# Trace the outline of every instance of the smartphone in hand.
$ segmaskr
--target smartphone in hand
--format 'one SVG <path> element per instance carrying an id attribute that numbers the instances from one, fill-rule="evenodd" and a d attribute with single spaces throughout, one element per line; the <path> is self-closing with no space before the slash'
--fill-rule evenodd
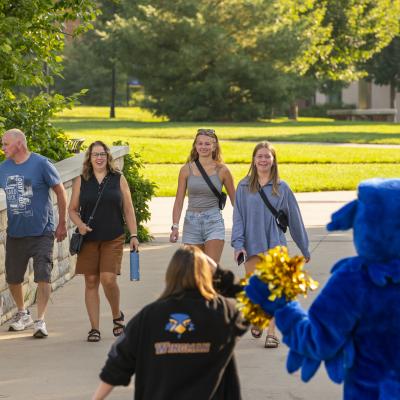
<path id="1" fill-rule="evenodd" d="M 243 252 L 239 253 L 237 260 L 237 264 L 238 266 L 242 264 L 244 261 L 245 263 L 245 256 Z"/>

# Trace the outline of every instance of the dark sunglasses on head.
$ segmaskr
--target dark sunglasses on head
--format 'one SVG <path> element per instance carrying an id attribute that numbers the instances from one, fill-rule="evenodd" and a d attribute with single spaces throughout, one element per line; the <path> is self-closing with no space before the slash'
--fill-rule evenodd
<path id="1" fill-rule="evenodd" d="M 197 136 L 199 135 L 203 135 L 215 137 L 216 136 L 215 131 L 216 130 L 212 129 L 201 128 L 197 130 Z"/>

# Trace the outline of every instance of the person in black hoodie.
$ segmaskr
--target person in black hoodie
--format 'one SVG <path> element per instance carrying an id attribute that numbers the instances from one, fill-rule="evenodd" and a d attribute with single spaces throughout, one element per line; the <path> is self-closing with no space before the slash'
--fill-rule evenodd
<path id="1" fill-rule="evenodd" d="M 128 385 L 133 374 L 135 374 L 135 400 L 163 400 L 167 399 L 182 400 L 220 400 L 224 399 L 241 400 L 239 379 L 233 352 L 238 339 L 247 331 L 248 325 L 237 310 L 234 299 L 229 299 L 217 293 L 216 289 L 228 296 L 233 296 L 242 289 L 236 284 L 232 273 L 221 269 L 197 247 L 188 245 L 177 250 L 170 261 L 166 274 L 166 286 L 159 299 L 143 308 L 127 325 L 124 333 L 113 345 L 100 375 L 101 382 L 93 396 L 93 400 L 105 399 L 115 385 Z"/>

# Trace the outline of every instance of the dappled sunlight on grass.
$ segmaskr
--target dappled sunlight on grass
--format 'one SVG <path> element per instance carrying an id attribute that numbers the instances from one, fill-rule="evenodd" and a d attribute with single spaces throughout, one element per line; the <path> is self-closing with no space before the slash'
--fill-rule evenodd
<path id="1" fill-rule="evenodd" d="M 278 153 L 279 164 L 286 163 L 391 163 L 396 162 L 400 163 L 400 149 L 358 148 L 334 146 L 298 144 L 286 144 L 278 143 L 273 145 Z M 136 138 L 130 141 L 133 150 L 141 153 L 144 163 L 163 163 L 170 164 L 186 162 L 189 153 L 192 145 L 192 140 L 150 139 Z M 222 141 L 220 143 L 222 151 L 223 160 L 228 163 L 250 163 L 252 152 L 256 142 Z"/>
<path id="2" fill-rule="evenodd" d="M 234 123 L 210 122 L 169 122 L 165 119 L 154 117 L 149 112 L 136 108 L 117 107 L 117 119 L 108 119 L 109 107 L 79 107 L 65 111 L 54 121 L 55 125 L 64 129 L 69 137 L 84 137 L 86 145 L 96 140 L 102 140 L 110 145 L 118 139 L 129 143 L 131 152 L 138 152 L 145 164 L 144 176 L 160 184 L 156 195 L 167 196 L 175 196 L 179 168 L 186 161 L 197 129 L 201 127 L 210 127 L 215 128 L 221 144 L 224 159 L 230 166 L 236 182 L 246 175 L 251 159 L 252 151 L 256 143 L 265 140 L 273 141 L 277 152 L 281 177 L 289 183 L 295 191 L 354 190 L 362 179 L 379 176 L 384 177 L 400 177 L 400 151 L 396 148 L 385 148 L 347 147 L 336 145 L 327 146 L 326 143 L 383 144 L 400 144 L 400 124 L 362 121 L 336 121 L 326 118 L 301 118 L 297 121 L 280 118 L 255 122 Z"/>
<path id="3" fill-rule="evenodd" d="M 109 119 L 110 107 L 79 106 L 72 109 L 66 109 L 57 115 L 57 118 L 64 119 Z M 118 120 L 129 120 L 145 122 L 156 122 L 167 121 L 167 117 L 157 117 L 148 111 L 145 110 L 138 107 L 116 107 L 116 115 Z"/>
<path id="4" fill-rule="evenodd" d="M 117 107 L 117 119 L 108 119 L 109 108 L 105 107 L 78 107 L 71 110 L 66 110 L 53 120 L 55 125 L 65 130 L 68 136 L 92 138 L 109 137 L 109 141 L 128 138 L 151 138 L 192 139 L 198 127 L 211 127 L 215 128 L 219 138 L 224 140 L 258 142 L 262 140 L 304 142 L 357 143 L 400 144 L 400 124 L 390 123 L 359 121 L 336 121 L 326 118 L 301 118 L 297 121 L 292 121 L 285 118 L 279 118 L 256 122 L 231 123 L 211 122 L 169 122 L 164 118 L 155 117 L 147 111 L 133 107 Z"/>
<path id="5" fill-rule="evenodd" d="M 361 180 L 377 177 L 391 178 L 400 176 L 400 164 L 391 164 L 286 164 L 280 164 L 279 169 L 281 179 L 285 180 L 295 192 L 329 191 L 342 190 L 355 190 Z M 147 178 L 162 183 L 156 190 L 156 196 L 175 196 L 177 184 L 177 178 L 181 165 L 147 164 L 142 174 Z M 229 164 L 229 167 L 234 177 L 235 185 L 247 174 L 249 168 L 249 164 Z"/>
<path id="6" fill-rule="evenodd" d="M 250 141 L 255 142 L 263 140 L 275 141 L 304 142 L 355 143 L 400 144 L 400 124 L 368 125 L 333 125 L 323 126 L 319 125 L 305 126 L 300 124 L 288 126 L 259 124 L 255 125 L 238 124 L 232 125 L 181 123 L 173 123 L 163 122 L 159 123 L 149 122 L 139 122 L 116 120 L 80 120 L 55 120 L 55 125 L 64 129 L 69 136 L 90 137 L 108 136 L 113 140 L 117 140 L 123 137 L 150 138 L 193 139 L 197 128 L 206 126 L 215 128 L 218 136 L 222 140 Z"/>

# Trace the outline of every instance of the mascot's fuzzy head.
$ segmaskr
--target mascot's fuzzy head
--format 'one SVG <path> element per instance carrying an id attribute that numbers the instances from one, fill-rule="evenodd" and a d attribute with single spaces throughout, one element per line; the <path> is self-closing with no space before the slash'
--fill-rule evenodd
<path id="1" fill-rule="evenodd" d="M 332 220 L 327 226 L 328 231 L 353 229 L 354 242 L 358 255 L 370 260 L 381 261 L 386 261 L 396 259 L 400 259 L 400 179 L 382 179 L 376 178 L 361 182 L 358 188 L 358 199 L 351 202 L 346 205 L 332 215 Z"/>

